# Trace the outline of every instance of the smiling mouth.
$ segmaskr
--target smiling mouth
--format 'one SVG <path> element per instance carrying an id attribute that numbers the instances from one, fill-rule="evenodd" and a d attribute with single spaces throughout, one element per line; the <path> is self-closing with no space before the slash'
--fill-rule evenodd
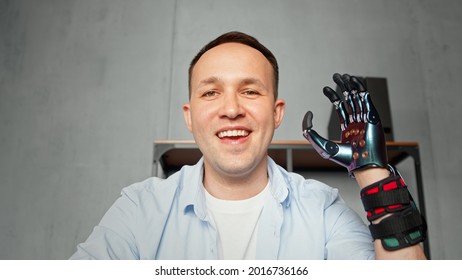
<path id="1" fill-rule="evenodd" d="M 222 131 L 217 134 L 218 138 L 222 139 L 226 137 L 244 137 L 249 135 L 250 134 L 249 131 L 243 130 L 225 130 L 227 131 Z"/>

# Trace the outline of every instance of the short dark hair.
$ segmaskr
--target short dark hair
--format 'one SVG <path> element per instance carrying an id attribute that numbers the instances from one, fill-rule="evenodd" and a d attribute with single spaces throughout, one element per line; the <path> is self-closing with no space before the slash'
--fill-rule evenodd
<path id="1" fill-rule="evenodd" d="M 189 71 L 189 78 L 188 82 L 189 88 L 189 95 L 191 98 L 191 80 L 193 69 L 196 64 L 203 54 L 209 50 L 219 45 L 227 43 L 240 43 L 246 45 L 255 49 L 262 53 L 270 63 L 273 68 L 274 82 L 274 96 L 276 100 L 278 96 L 278 87 L 279 77 L 278 64 L 276 59 L 272 52 L 263 45 L 255 38 L 247 34 L 237 31 L 233 31 L 223 34 L 207 44 L 201 49 L 193 59 L 190 64 Z"/>

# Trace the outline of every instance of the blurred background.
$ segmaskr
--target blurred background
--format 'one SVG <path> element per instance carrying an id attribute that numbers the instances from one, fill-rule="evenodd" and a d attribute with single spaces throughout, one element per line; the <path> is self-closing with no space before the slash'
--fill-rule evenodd
<path id="1" fill-rule="evenodd" d="M 287 103 L 285 119 L 274 140 L 303 140 L 300 121 L 307 110 L 313 110 L 315 127 L 321 135 L 326 135 L 332 106 L 322 93 L 323 85 L 335 86 L 331 79 L 334 72 L 387 78 L 394 140 L 419 142 L 431 254 L 432 259 L 462 259 L 462 233 L 460 201 L 462 197 L 460 168 L 462 164 L 460 110 L 462 103 L 460 80 L 462 73 L 462 2 L 457 0 L 406 0 L 398 1 L 376 0 L 139 0 L 129 1 L 119 0 L 0 0 L 0 259 L 67 259 L 74 251 L 77 244 L 84 241 L 124 187 L 151 176 L 153 156 L 153 141 L 163 139 L 192 139 L 184 124 L 181 107 L 187 100 L 187 69 L 191 59 L 203 45 L 224 32 L 238 30 L 254 36 L 275 53 L 280 65 L 280 95 Z M 353 204 L 358 202 L 358 188 L 346 175 L 313 172 L 307 175 L 324 181 L 335 187 Z M 416 182 L 412 159 L 399 165 L 410 188 Z"/>

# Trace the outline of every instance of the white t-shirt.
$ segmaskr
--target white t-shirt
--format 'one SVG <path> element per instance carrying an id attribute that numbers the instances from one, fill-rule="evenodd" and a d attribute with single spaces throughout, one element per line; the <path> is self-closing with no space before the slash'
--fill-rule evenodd
<path id="1" fill-rule="evenodd" d="M 251 198 L 242 200 L 224 200 L 216 198 L 211 195 L 206 191 L 206 202 L 208 210 L 214 221 L 218 231 L 218 255 L 220 259 L 255 259 L 256 255 L 256 248 L 258 223 L 260 215 L 262 211 L 264 203 L 269 192 L 269 181 L 267 185 L 258 195 Z"/>

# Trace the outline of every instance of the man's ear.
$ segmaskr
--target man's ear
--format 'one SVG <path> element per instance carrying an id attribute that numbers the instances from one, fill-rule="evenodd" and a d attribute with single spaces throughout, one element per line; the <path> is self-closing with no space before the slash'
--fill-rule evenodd
<path id="1" fill-rule="evenodd" d="M 191 115 L 190 105 L 189 103 L 185 103 L 183 106 L 183 110 L 184 118 L 186 125 L 189 131 L 192 132 L 192 128 Z"/>
<path id="2" fill-rule="evenodd" d="M 282 122 L 284 116 L 285 108 L 285 101 L 282 99 L 278 99 L 275 101 L 274 108 L 274 114 L 275 128 L 278 128 Z"/>

